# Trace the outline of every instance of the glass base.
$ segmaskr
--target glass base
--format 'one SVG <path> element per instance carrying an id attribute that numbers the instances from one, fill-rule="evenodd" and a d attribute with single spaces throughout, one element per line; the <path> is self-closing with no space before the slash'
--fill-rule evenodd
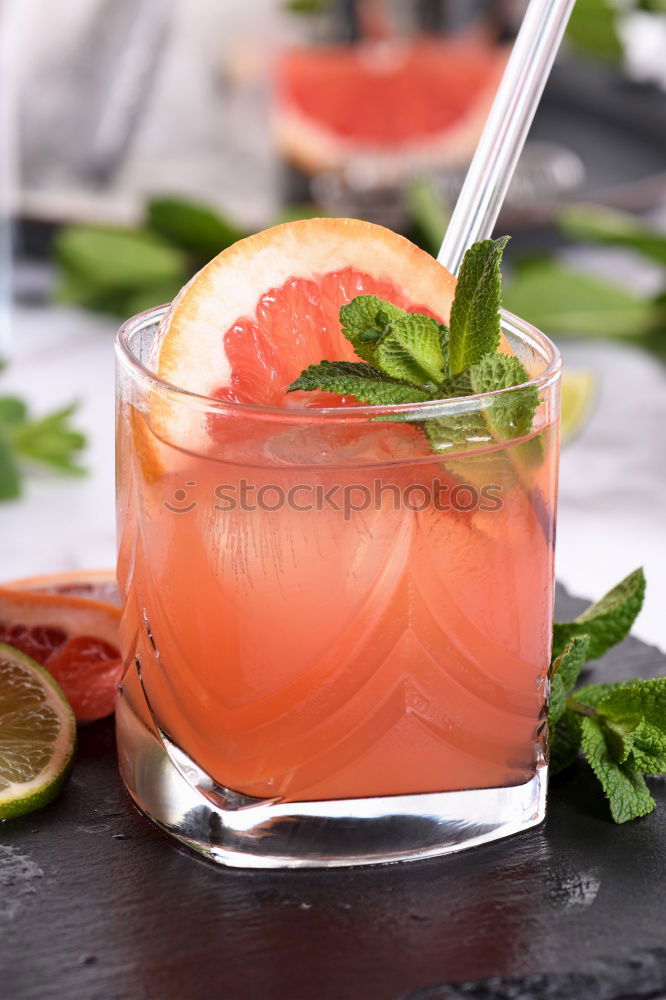
<path id="1" fill-rule="evenodd" d="M 252 799 L 217 785 L 161 731 L 150 714 L 147 703 L 135 685 L 133 698 L 122 689 L 115 714 L 121 777 L 139 810 L 159 828 L 209 859 L 228 866 L 251 868 L 297 868 L 357 866 L 419 859 L 449 854 L 526 830 L 544 820 L 548 767 L 542 764 L 531 779 L 521 785 L 474 790 L 355 799 L 301 802 Z"/>

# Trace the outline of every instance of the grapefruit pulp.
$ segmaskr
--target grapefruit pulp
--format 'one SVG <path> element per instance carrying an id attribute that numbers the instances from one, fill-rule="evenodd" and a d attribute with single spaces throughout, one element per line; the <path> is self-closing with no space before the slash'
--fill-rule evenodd
<path id="1" fill-rule="evenodd" d="M 122 662 L 118 647 L 118 630 L 121 608 L 99 600 L 59 593 L 36 592 L 0 587 L 0 640 L 30 657 L 47 670 L 61 686 L 79 722 L 101 718 L 113 712 L 118 686 L 122 672 Z"/>

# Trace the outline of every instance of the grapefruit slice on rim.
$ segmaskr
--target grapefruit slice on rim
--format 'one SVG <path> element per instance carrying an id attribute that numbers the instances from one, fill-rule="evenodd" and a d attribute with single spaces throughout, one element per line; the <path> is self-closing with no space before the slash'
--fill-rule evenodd
<path id="1" fill-rule="evenodd" d="M 78 570 L 73 570 L 22 578 L 1 584 L 3 588 L 49 594 L 57 594 L 90 598 L 119 606 L 121 602 L 114 570 Z"/>
<path id="2" fill-rule="evenodd" d="M 507 51 L 480 39 L 461 40 L 420 40 L 412 43 L 396 42 L 342 46 L 297 48 L 286 52 L 277 66 L 275 126 L 278 143 L 285 157 L 309 173 L 344 167 L 352 156 L 378 157 L 396 167 L 411 168 L 418 164 L 443 164 L 463 161 L 473 153 L 507 59 Z"/>
<path id="3" fill-rule="evenodd" d="M 410 311 L 426 312 L 447 323 L 456 281 L 444 267 L 406 239 L 380 226 L 352 219 L 308 219 L 281 225 L 240 241 L 222 252 L 200 271 L 178 295 L 164 319 L 155 361 L 157 374 L 166 381 L 191 392 L 228 401 L 279 407 L 340 406 L 341 398 L 327 394 L 301 393 L 286 394 L 286 389 L 305 367 L 323 360 L 359 360 L 340 327 L 339 308 L 359 294 L 373 294 Z M 177 417 L 156 405 L 153 409 L 156 424 L 177 431 Z M 187 443 L 192 446 L 204 431 L 203 424 L 189 420 Z"/>
<path id="4" fill-rule="evenodd" d="M 92 721 L 110 714 L 114 711 L 117 690 L 122 672 L 122 663 L 118 645 L 118 630 L 121 612 L 119 608 L 105 602 L 82 597 L 52 593 L 39 593 L 0 587 L 0 640 L 30 657 L 51 674 L 63 689 L 78 721 Z"/>

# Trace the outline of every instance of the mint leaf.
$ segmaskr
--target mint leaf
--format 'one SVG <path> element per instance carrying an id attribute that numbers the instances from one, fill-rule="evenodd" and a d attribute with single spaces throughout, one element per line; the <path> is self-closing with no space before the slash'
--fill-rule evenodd
<path id="1" fill-rule="evenodd" d="M 589 638 L 588 659 L 595 659 L 626 637 L 642 606 L 645 590 L 645 578 L 642 568 L 630 574 L 599 601 L 592 605 L 571 623 L 555 623 L 553 627 L 553 653 L 558 655 L 573 636 L 586 634 Z"/>
<path id="2" fill-rule="evenodd" d="M 468 412 L 462 412 L 442 418 L 433 418 L 427 421 L 424 428 L 433 451 L 440 452 L 463 446 L 477 447 L 484 442 L 505 441 L 528 434 L 531 430 L 534 414 L 539 401 L 538 393 L 532 386 L 523 391 L 496 396 L 484 409 L 473 408 Z M 519 359 L 507 355 L 497 354 L 488 356 L 458 375 L 449 377 L 440 385 L 439 394 L 442 398 L 459 398 L 520 385 L 529 378 Z M 540 463 L 543 458 L 543 443 L 536 437 L 518 446 L 509 453 L 489 453 L 482 461 L 477 457 L 460 470 L 464 478 L 479 477 L 481 482 L 491 482 L 494 475 L 504 477 L 512 471 L 520 476 L 520 467 L 531 467 Z"/>
<path id="3" fill-rule="evenodd" d="M 371 295 L 356 296 L 351 302 L 340 307 L 340 318 L 343 333 L 352 344 L 357 355 L 361 358 L 371 363 L 375 362 L 377 343 L 386 330 L 387 324 L 408 315 L 405 311 L 390 303 Z"/>
<path id="4" fill-rule="evenodd" d="M 601 721 L 597 718 L 583 716 L 581 724 L 581 746 L 588 761 L 600 783 L 609 802 L 612 817 L 616 823 L 623 823 L 651 812 L 655 804 L 642 775 L 630 763 L 619 763 L 614 759 L 608 746 Z"/>
<path id="5" fill-rule="evenodd" d="M 596 706 L 598 715 L 613 731 L 622 748 L 624 759 L 632 752 L 637 752 L 639 758 L 650 759 L 648 767 L 641 766 L 641 770 L 649 770 L 653 773 L 659 773 L 666 768 L 659 766 L 662 758 L 662 743 L 666 743 L 666 678 L 648 680 L 636 680 L 610 691 Z M 637 758 L 634 763 L 639 766 Z"/>
<path id="6" fill-rule="evenodd" d="M 451 374 L 456 375 L 497 349 L 500 337 L 500 304 L 501 282 L 500 261 L 509 237 L 503 237 L 495 241 L 487 240 L 474 244 L 465 254 L 461 267 L 450 317 L 449 360 Z"/>
<path id="7" fill-rule="evenodd" d="M 566 709 L 557 725 L 550 729 L 549 774 L 555 774 L 569 766 L 577 759 L 580 748 L 581 736 L 581 728 L 579 716 Z"/>
<path id="8" fill-rule="evenodd" d="M 323 361 L 318 364 L 310 366 L 288 387 L 287 392 L 302 390 L 309 391 L 318 390 L 352 396 L 359 401 L 373 405 L 386 405 L 417 402 L 421 402 L 431 398 L 428 393 L 416 387 L 393 378 L 367 364 L 360 362 L 335 362 Z"/>
<path id="9" fill-rule="evenodd" d="M 553 261 L 546 260 L 533 263 L 517 272 L 504 289 L 503 298 L 505 307 L 515 314 L 524 318 L 548 334 L 597 337 L 637 338 L 650 332 L 659 317 L 659 306 L 610 282 L 605 281 Z"/>
<path id="10" fill-rule="evenodd" d="M 553 660 L 550 670 L 551 680 L 556 677 L 560 679 L 566 692 L 570 691 L 574 688 L 582 668 L 589 657 L 589 639 L 587 635 L 580 635 L 570 639 L 562 653 Z"/>
<path id="11" fill-rule="evenodd" d="M 562 679 L 557 673 L 551 678 L 550 690 L 549 713 L 549 721 L 551 726 L 555 726 L 563 717 L 566 709 L 566 690 Z"/>
<path id="12" fill-rule="evenodd" d="M 607 0 L 578 0 L 572 11 L 566 34 L 566 40 L 576 49 L 585 55 L 598 59 L 619 62 L 623 53 L 623 47 L 617 27 L 620 11 Z"/>
<path id="13" fill-rule="evenodd" d="M 567 709 L 567 694 L 574 687 L 583 666 L 586 661 L 589 643 L 587 636 L 579 636 L 571 639 L 562 653 L 552 661 L 549 674 L 551 681 L 549 713 L 550 739 L 550 762 L 554 773 L 568 766 L 575 760 L 580 744 L 580 725 L 575 713 Z"/>
<path id="14" fill-rule="evenodd" d="M 576 701 L 594 708 L 606 734 L 607 742 L 614 759 L 621 763 L 627 761 L 641 771 L 653 774 L 666 773 L 666 678 L 644 680 L 640 679 L 610 684 L 592 685 L 579 689 L 574 696 Z"/>
<path id="15" fill-rule="evenodd" d="M 75 279 L 79 283 L 66 285 L 64 290 L 94 289 L 97 293 L 121 290 L 140 290 L 146 286 L 173 280 L 183 283 L 188 277 L 187 260 L 183 253 L 156 235 L 140 230 L 86 226 L 73 226 L 62 230 L 56 242 L 56 258 L 65 276 Z"/>
<path id="16" fill-rule="evenodd" d="M 533 387 L 527 387 L 523 390 L 497 397 L 489 408 L 484 409 L 483 414 L 490 427 L 501 440 L 506 440 L 527 435 L 531 430 L 534 414 L 539 402 L 538 391 Z M 528 373 L 517 357 L 497 353 L 488 355 L 470 368 L 470 374 L 472 390 L 476 394 L 486 393 L 518 386 L 529 380 Z"/>
<path id="17" fill-rule="evenodd" d="M 0 424 L 4 424 L 10 426 L 20 423 L 26 419 L 27 413 L 27 407 L 23 400 L 16 397 L 8 396 L 0 397 Z"/>
<path id="18" fill-rule="evenodd" d="M 21 492 L 20 472 L 14 449 L 5 428 L 0 425 L 0 501 L 16 499 Z"/>
<path id="19" fill-rule="evenodd" d="M 631 715 L 644 716 L 648 722 L 666 729 L 666 678 L 655 678 L 630 681 L 614 687 L 597 706 L 599 713 L 614 718 Z"/>
<path id="20" fill-rule="evenodd" d="M 83 449 L 86 443 L 85 436 L 71 427 L 69 419 L 76 409 L 78 404 L 71 404 L 44 417 L 34 420 L 28 420 L 12 429 L 11 440 L 15 453 L 21 460 L 48 465 L 59 471 L 69 474 L 82 474 L 85 470 L 74 462 L 74 454 Z"/>
<path id="21" fill-rule="evenodd" d="M 429 385 L 434 391 L 447 373 L 447 359 L 445 355 L 447 340 L 440 332 L 440 324 L 427 316 L 412 314 L 407 314 L 389 323 L 386 332 L 378 342 L 375 351 L 375 362 L 381 370 L 393 377 L 420 386 Z"/>
<path id="22" fill-rule="evenodd" d="M 576 701 L 594 708 L 606 697 L 614 691 L 625 687 L 634 682 L 630 681 L 621 681 L 608 683 L 587 685 L 575 691 L 575 697 Z"/>
<path id="23" fill-rule="evenodd" d="M 572 204 L 564 208 L 559 218 L 559 226 L 566 235 L 576 239 L 599 243 L 626 247 L 652 259 L 666 266 L 666 235 L 645 224 L 631 214 L 602 206 L 589 204 Z"/>
<path id="24" fill-rule="evenodd" d="M 216 212 L 206 206 L 180 198 L 162 197 L 150 199 L 147 208 L 147 216 L 149 227 L 178 246 L 201 255 L 207 261 L 227 247 L 241 239 L 247 234 Z"/>
<path id="25" fill-rule="evenodd" d="M 637 769 L 645 773 L 654 775 L 666 773 L 666 731 L 642 719 L 631 734 L 630 749 L 633 762 Z"/>

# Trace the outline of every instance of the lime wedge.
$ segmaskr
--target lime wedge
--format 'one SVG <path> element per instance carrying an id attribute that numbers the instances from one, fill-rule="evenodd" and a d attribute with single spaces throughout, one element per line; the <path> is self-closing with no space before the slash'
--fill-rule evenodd
<path id="1" fill-rule="evenodd" d="M 76 745 L 76 723 L 73 713 L 58 684 L 44 669 L 27 656 L 10 646 L 0 643 L 0 820 L 12 818 L 42 807 L 57 795 L 67 777 Z"/>
<path id="2" fill-rule="evenodd" d="M 589 416 L 597 394 L 598 383 L 595 375 L 588 371 L 582 371 L 566 372 L 562 377 L 561 396 L 561 443 L 565 444 L 571 441 L 581 429 Z"/>

